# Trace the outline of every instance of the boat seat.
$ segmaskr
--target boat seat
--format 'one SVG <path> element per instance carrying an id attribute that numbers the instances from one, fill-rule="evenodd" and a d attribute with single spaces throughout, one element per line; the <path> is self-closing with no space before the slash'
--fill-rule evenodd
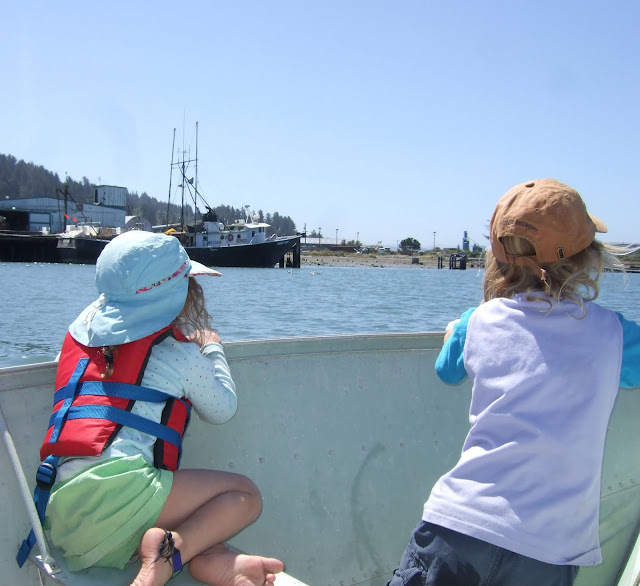
<path id="1" fill-rule="evenodd" d="M 55 561 L 55 566 L 43 563 L 42 557 L 32 553 L 29 557 L 29 561 L 35 564 L 40 574 L 41 582 L 46 585 L 53 584 L 62 584 L 68 586 L 129 586 L 137 573 L 139 564 L 132 564 L 123 571 L 110 568 L 95 568 L 74 572 L 69 571 L 65 563 L 64 557 L 60 551 L 52 548 L 50 553 Z M 186 567 L 170 581 L 170 586 L 182 586 L 202 584 L 191 577 Z M 306 586 L 305 584 L 283 572 L 276 576 L 276 586 Z"/>

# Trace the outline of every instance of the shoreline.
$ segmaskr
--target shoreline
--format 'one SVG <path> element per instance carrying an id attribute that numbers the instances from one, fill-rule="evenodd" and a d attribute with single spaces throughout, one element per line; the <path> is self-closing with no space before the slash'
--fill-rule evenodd
<path id="1" fill-rule="evenodd" d="M 329 267 L 386 268 L 438 269 L 438 261 L 436 256 L 430 255 L 411 256 L 396 254 L 377 254 L 337 253 L 333 254 L 303 253 L 301 257 L 301 267 Z M 470 258 L 467 264 L 467 268 L 484 268 L 484 259 Z M 640 273 L 640 265 L 630 263 L 625 265 L 625 273 Z M 446 256 L 443 269 L 449 270 L 448 254 Z"/>
<path id="2" fill-rule="evenodd" d="M 411 256 L 396 254 L 356 254 L 340 253 L 334 254 L 302 253 L 301 258 L 301 267 L 321 267 L 325 266 L 342 267 L 388 268 L 437 269 L 438 261 L 436 256 L 430 255 Z M 475 260 L 468 263 L 467 267 L 483 266 L 483 262 Z M 449 269 L 447 256 L 444 268 Z"/>

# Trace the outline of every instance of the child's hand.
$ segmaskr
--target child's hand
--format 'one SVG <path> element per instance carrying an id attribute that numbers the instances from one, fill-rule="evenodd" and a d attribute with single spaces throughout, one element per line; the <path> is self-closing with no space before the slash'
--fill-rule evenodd
<path id="1" fill-rule="evenodd" d="M 456 323 L 457 323 L 461 320 L 457 319 L 448 323 L 447 327 L 446 327 L 444 339 L 443 341 L 446 342 L 447 340 L 453 332 L 453 329 Z"/>
<path id="2" fill-rule="evenodd" d="M 221 344 L 221 340 L 217 332 L 210 330 L 197 330 L 187 336 L 190 341 L 195 343 L 202 347 L 203 346 L 208 343 L 216 343 Z"/>

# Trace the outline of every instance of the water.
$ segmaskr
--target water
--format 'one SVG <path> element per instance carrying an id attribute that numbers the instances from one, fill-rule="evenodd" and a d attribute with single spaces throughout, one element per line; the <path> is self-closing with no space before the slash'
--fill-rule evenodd
<path id="1" fill-rule="evenodd" d="M 445 326 L 469 307 L 477 305 L 481 298 L 482 271 L 471 269 L 465 271 L 410 268 L 304 267 L 296 270 L 225 268 L 222 278 L 200 278 L 215 325 L 223 341 L 334 334 L 421 331 L 444 331 Z M 95 265 L 3 263 L 0 269 L 0 367 L 53 360 L 58 352 L 68 326 L 82 309 L 97 298 L 94 282 Z M 640 274 L 604 274 L 601 280 L 600 303 L 611 309 L 622 312 L 629 319 L 640 322 Z"/>

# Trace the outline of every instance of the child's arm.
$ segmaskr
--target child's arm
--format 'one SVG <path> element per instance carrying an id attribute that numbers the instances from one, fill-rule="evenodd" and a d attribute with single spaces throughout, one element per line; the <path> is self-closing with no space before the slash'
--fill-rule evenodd
<path id="1" fill-rule="evenodd" d="M 624 388 L 631 388 L 640 386 L 640 325 L 632 321 L 626 320 L 619 312 L 617 314 L 623 329 L 623 347 L 622 364 L 620 378 L 620 386 Z"/>
<path id="2" fill-rule="evenodd" d="M 237 407 L 236 387 L 231 375 L 222 346 L 219 342 L 209 341 L 200 348 L 200 352 L 208 360 L 213 362 L 214 374 L 210 391 L 206 396 L 192 396 L 191 400 L 200 418 L 210 423 L 220 424 L 229 421 L 235 414 Z"/>
<path id="3" fill-rule="evenodd" d="M 442 381 L 448 384 L 457 384 L 463 381 L 467 377 L 467 373 L 464 364 L 464 345 L 466 337 L 467 326 L 469 319 L 475 308 L 471 308 L 464 313 L 460 319 L 449 323 L 445 334 L 444 345 L 436 361 L 435 368 L 437 374 Z"/>

